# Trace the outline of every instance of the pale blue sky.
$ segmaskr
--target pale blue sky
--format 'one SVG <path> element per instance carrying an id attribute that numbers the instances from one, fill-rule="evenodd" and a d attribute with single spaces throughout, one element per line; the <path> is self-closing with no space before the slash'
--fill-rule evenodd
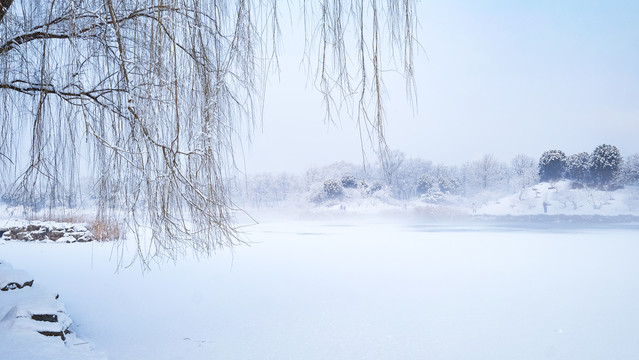
<path id="1" fill-rule="evenodd" d="M 491 153 L 504 162 L 521 152 L 537 158 L 545 150 L 559 148 L 569 154 L 593 149 L 602 142 L 616 145 L 625 156 L 639 151 L 639 1 L 463 1 L 423 1 L 418 3 L 419 37 L 422 47 L 416 60 L 418 108 L 415 113 L 406 100 L 404 83 L 394 78 L 387 78 L 387 139 L 391 148 L 403 151 L 410 157 L 419 157 L 439 163 L 458 164 L 479 158 L 483 153 Z M 344 116 L 337 126 L 325 124 L 320 96 L 308 85 L 305 73 L 299 66 L 301 55 L 296 47 L 288 44 L 284 38 L 281 79 L 273 78 L 268 89 L 264 113 L 263 129 L 256 132 L 246 155 L 246 170 L 250 172 L 267 171 L 301 171 L 308 167 L 325 165 L 340 160 L 362 162 L 359 138 L 353 121 Z"/>

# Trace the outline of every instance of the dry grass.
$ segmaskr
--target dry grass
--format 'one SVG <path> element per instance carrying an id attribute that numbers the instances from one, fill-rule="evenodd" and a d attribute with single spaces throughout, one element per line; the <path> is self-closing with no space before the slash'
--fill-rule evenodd
<path id="1" fill-rule="evenodd" d="M 100 220 L 96 219 L 90 224 L 90 231 L 92 232 L 93 236 L 96 241 L 111 241 L 120 239 L 121 234 L 120 227 L 118 223 L 114 221 L 110 221 L 102 219 Z"/>

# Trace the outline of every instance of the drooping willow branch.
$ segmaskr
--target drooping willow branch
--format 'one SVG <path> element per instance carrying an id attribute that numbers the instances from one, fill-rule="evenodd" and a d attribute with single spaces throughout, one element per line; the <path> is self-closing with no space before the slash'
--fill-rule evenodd
<path id="1" fill-rule="evenodd" d="M 4 194 L 6 200 L 36 207 L 70 205 L 82 176 L 90 175 L 97 178 L 93 189 L 99 217 L 123 221 L 139 234 L 149 226 L 152 242 L 139 241 L 139 254 L 146 259 L 159 255 L 175 257 L 189 249 L 205 253 L 239 241 L 232 219 L 234 208 L 225 181 L 234 170 L 234 148 L 249 135 L 261 106 L 266 75 L 277 68 L 281 4 L 276 0 L 137 0 L 53 0 L 45 6 L 30 0 L 0 0 L 0 160 L 0 173 L 17 179 Z M 414 0 L 359 1 L 319 0 L 302 2 L 299 9 L 290 9 L 293 17 L 300 13 L 307 35 L 305 55 L 311 73 L 315 74 L 317 89 L 323 94 L 329 119 L 344 103 L 356 110 L 350 114 L 382 156 L 385 152 L 382 73 L 396 58 L 408 80 L 413 76 Z"/>
<path id="2" fill-rule="evenodd" d="M 155 6 L 150 8 L 135 10 L 126 16 L 118 18 L 112 18 L 107 21 L 101 21 L 98 16 L 90 14 L 82 16 L 82 20 L 77 18 L 73 20 L 96 21 L 88 26 L 71 32 L 66 29 L 60 29 L 64 32 L 56 33 L 42 30 L 44 27 L 48 29 L 53 26 L 61 26 L 73 19 L 69 14 L 55 19 L 42 25 L 35 27 L 29 32 L 18 35 L 4 42 L 0 47 L 0 54 L 6 53 L 21 45 L 35 40 L 58 39 L 80 39 L 87 36 L 97 36 L 95 35 L 90 35 L 91 32 L 108 25 L 112 26 L 127 21 L 135 20 L 138 18 L 145 17 L 155 21 L 161 24 L 160 19 L 153 15 L 156 13 L 178 11 L 178 9 L 165 6 Z"/>

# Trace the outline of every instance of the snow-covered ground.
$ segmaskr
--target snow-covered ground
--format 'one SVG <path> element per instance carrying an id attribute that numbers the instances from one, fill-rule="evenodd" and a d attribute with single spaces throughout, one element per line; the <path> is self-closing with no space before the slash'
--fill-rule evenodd
<path id="1" fill-rule="evenodd" d="M 268 222 L 248 228 L 251 244 L 204 259 L 182 259 L 176 264 L 165 264 L 143 274 L 137 264 L 115 271 L 119 259 L 130 260 L 134 249 L 102 243 L 69 244 L 9 242 L 0 245 L 0 256 L 18 269 L 27 270 L 40 285 L 59 295 L 75 324 L 72 329 L 110 359 L 528 359 L 634 359 L 639 352 L 639 261 L 639 226 L 635 224 L 599 224 L 595 227 L 574 224 L 549 228 L 542 223 L 501 225 L 492 223 L 440 224 L 416 222 L 371 223 L 340 220 Z M 2 359 L 25 358 L 19 347 L 3 347 Z"/>
<path id="2" fill-rule="evenodd" d="M 389 217 L 408 219 L 415 221 L 470 221 L 474 218 L 494 218 L 506 217 L 510 219 L 518 217 L 529 220 L 533 217 L 540 217 L 541 222 L 556 217 L 564 219 L 570 217 L 575 221 L 587 222 L 594 218 L 605 217 L 615 221 L 639 221 L 639 186 L 628 185 L 621 189 L 610 191 L 589 187 L 573 188 L 579 185 L 567 180 L 562 180 L 553 183 L 543 182 L 523 189 L 513 194 L 507 194 L 502 190 L 497 190 L 473 193 L 466 196 L 443 194 L 439 192 L 441 199 L 430 196 L 402 201 L 385 196 L 361 196 L 358 189 L 346 189 L 342 197 L 331 199 L 315 205 L 289 203 L 280 206 L 288 210 L 287 217 L 292 218 L 302 218 L 339 219 L 345 217 L 358 217 L 368 219 L 372 217 L 383 218 Z M 272 218 L 268 211 L 263 209 L 253 209 L 249 211 Z M 277 209 L 280 214 L 282 209 Z"/>
<path id="3" fill-rule="evenodd" d="M 629 186 L 613 191 L 607 191 L 585 187 L 581 188 L 572 188 L 572 181 L 563 180 L 555 183 L 544 182 L 525 189 L 515 194 L 501 198 L 488 200 L 478 206 L 475 212 L 479 214 L 502 215 L 536 215 L 540 214 L 555 215 L 559 214 L 566 215 L 595 215 L 606 216 L 629 215 L 639 216 L 639 186 Z"/>

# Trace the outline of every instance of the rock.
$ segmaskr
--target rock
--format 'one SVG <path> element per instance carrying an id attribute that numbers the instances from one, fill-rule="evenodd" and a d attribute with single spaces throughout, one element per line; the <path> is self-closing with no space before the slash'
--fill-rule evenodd
<path id="1" fill-rule="evenodd" d="M 22 232 L 18 232 L 15 236 L 15 238 L 16 240 L 29 241 L 34 239 L 31 237 L 31 233 L 24 231 Z"/>
<path id="2" fill-rule="evenodd" d="M 22 289 L 22 288 L 27 286 L 31 287 L 33 284 L 34 280 L 30 280 L 25 282 L 21 284 L 22 283 L 11 282 L 5 285 L 4 287 L 0 288 L 0 291 L 6 291 L 18 289 Z"/>
<path id="3" fill-rule="evenodd" d="M 76 238 L 68 234 L 65 234 L 64 236 L 59 239 L 58 238 L 58 242 L 72 243 L 76 242 Z"/>
<path id="4" fill-rule="evenodd" d="M 50 240 L 55 241 L 56 241 L 65 235 L 65 231 L 63 230 L 54 229 L 50 231 L 49 230 L 48 236 Z"/>
<path id="5" fill-rule="evenodd" d="M 90 242 L 94 240 L 92 236 L 93 235 L 85 235 L 77 239 L 77 241 L 82 243 L 86 242 Z"/>
<path id="6" fill-rule="evenodd" d="M 26 226 L 26 231 L 30 232 L 34 232 L 35 231 L 40 230 L 40 225 L 30 224 Z"/>
<path id="7" fill-rule="evenodd" d="M 32 239 L 34 240 L 38 240 L 40 241 L 49 239 L 48 238 L 48 230 L 45 228 L 39 228 L 36 230 L 31 232 L 30 234 Z"/>
<path id="8" fill-rule="evenodd" d="M 31 287 L 34 281 L 32 277 L 24 271 L 18 270 L 13 269 L 9 264 L 4 263 L 0 263 L 0 291 L 8 291 L 12 290 L 21 289 L 25 287 Z"/>
<path id="9" fill-rule="evenodd" d="M 0 239 L 7 241 L 13 240 L 28 241 L 44 241 L 48 240 L 68 243 L 79 242 L 89 242 L 94 240 L 94 235 L 90 232 L 85 225 L 79 224 L 59 223 L 49 222 L 41 223 L 37 222 L 21 226 L 17 226 L 6 228 L 2 228 L 0 234 Z"/>

